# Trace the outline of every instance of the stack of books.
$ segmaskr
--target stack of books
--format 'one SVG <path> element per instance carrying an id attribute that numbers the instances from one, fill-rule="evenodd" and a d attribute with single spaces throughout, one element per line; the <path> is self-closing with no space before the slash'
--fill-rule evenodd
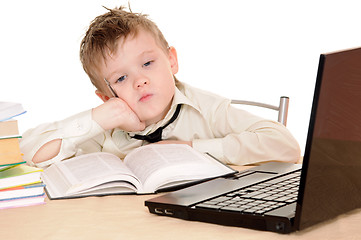
<path id="1" fill-rule="evenodd" d="M 18 122 L 13 118 L 24 113 L 25 112 L 21 104 L 17 103 L 4 102 L 0 102 L 0 209 L 32 205 L 45 203 L 44 185 L 41 180 L 41 176 L 42 169 L 29 166 L 23 161 L 22 154 L 20 150 L 19 139 L 21 138 L 18 127 Z"/>

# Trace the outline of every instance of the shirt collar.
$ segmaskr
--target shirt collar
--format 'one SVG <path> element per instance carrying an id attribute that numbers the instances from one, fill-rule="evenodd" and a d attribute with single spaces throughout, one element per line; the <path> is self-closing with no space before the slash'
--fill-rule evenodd
<path id="1" fill-rule="evenodd" d="M 171 110 L 177 108 L 175 107 L 179 104 L 187 105 L 195 109 L 200 112 L 199 108 L 186 96 L 185 95 L 177 86 L 175 89 L 175 93 L 173 98 L 172 107 L 171 105 Z M 170 117 L 173 115 L 169 113 L 172 111 L 169 111 L 166 117 L 167 118 L 170 114 Z M 179 86 L 182 87 L 182 86 L 183 85 Z M 173 111 L 174 113 L 174 110 Z"/>

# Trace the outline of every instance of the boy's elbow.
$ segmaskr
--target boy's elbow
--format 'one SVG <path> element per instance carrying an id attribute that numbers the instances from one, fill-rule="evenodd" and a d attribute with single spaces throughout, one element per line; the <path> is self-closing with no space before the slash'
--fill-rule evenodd
<path id="1" fill-rule="evenodd" d="M 294 163 L 300 163 L 302 162 L 301 151 L 300 147 L 297 141 L 293 138 L 288 141 L 287 141 L 285 146 L 283 146 L 283 150 L 281 155 L 279 158 L 280 161 Z"/>

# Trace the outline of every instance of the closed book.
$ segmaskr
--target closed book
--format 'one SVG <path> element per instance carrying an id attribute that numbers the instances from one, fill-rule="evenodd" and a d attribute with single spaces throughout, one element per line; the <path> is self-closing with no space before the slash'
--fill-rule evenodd
<path id="1" fill-rule="evenodd" d="M 0 165 L 0 171 L 3 170 L 7 169 L 16 165 L 23 164 L 27 162 L 22 160 L 19 162 L 4 164 Z"/>
<path id="2" fill-rule="evenodd" d="M 4 121 L 0 122 L 0 139 L 9 138 L 18 138 L 20 137 L 18 128 L 18 124 L 17 120 L 7 120 L 9 121 Z"/>
<path id="3" fill-rule="evenodd" d="M 29 166 L 24 164 L 20 164 L 12 167 L 0 170 L 0 189 L 8 188 L 23 185 L 41 182 L 41 178 L 40 178 L 42 170 L 42 169 L 34 167 Z"/>
<path id="4" fill-rule="evenodd" d="M 26 112 L 23 107 L 22 104 L 13 102 L 0 102 L 0 121 L 5 121 L 22 114 Z"/>
<path id="5" fill-rule="evenodd" d="M 35 184 L 25 185 L 14 187 L 3 189 L 0 190 L 0 200 L 8 200 L 18 198 L 41 195 L 44 191 L 45 184 L 41 183 L 37 183 Z"/>
<path id="6" fill-rule="evenodd" d="M 0 166 L 10 164 L 18 163 L 23 162 L 22 155 L 20 150 L 19 139 L 17 138 L 10 138 L 6 139 L 0 139 Z"/>
<path id="7" fill-rule="evenodd" d="M 8 200 L 0 200 L 0 209 L 12 208 L 16 207 L 20 207 L 36 205 L 45 203 L 45 193 L 42 194 L 38 196 L 33 196 L 29 197 L 19 198 Z"/>

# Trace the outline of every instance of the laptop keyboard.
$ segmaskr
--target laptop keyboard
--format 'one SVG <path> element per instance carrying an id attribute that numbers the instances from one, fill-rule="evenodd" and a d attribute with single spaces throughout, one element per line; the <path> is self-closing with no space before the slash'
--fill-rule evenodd
<path id="1" fill-rule="evenodd" d="M 232 211 L 244 213 L 257 214 L 261 215 L 278 208 L 297 201 L 301 170 L 282 176 L 281 177 L 263 182 L 222 195 L 215 198 L 204 201 L 195 205 L 196 208 L 210 209 L 222 211 Z"/>

